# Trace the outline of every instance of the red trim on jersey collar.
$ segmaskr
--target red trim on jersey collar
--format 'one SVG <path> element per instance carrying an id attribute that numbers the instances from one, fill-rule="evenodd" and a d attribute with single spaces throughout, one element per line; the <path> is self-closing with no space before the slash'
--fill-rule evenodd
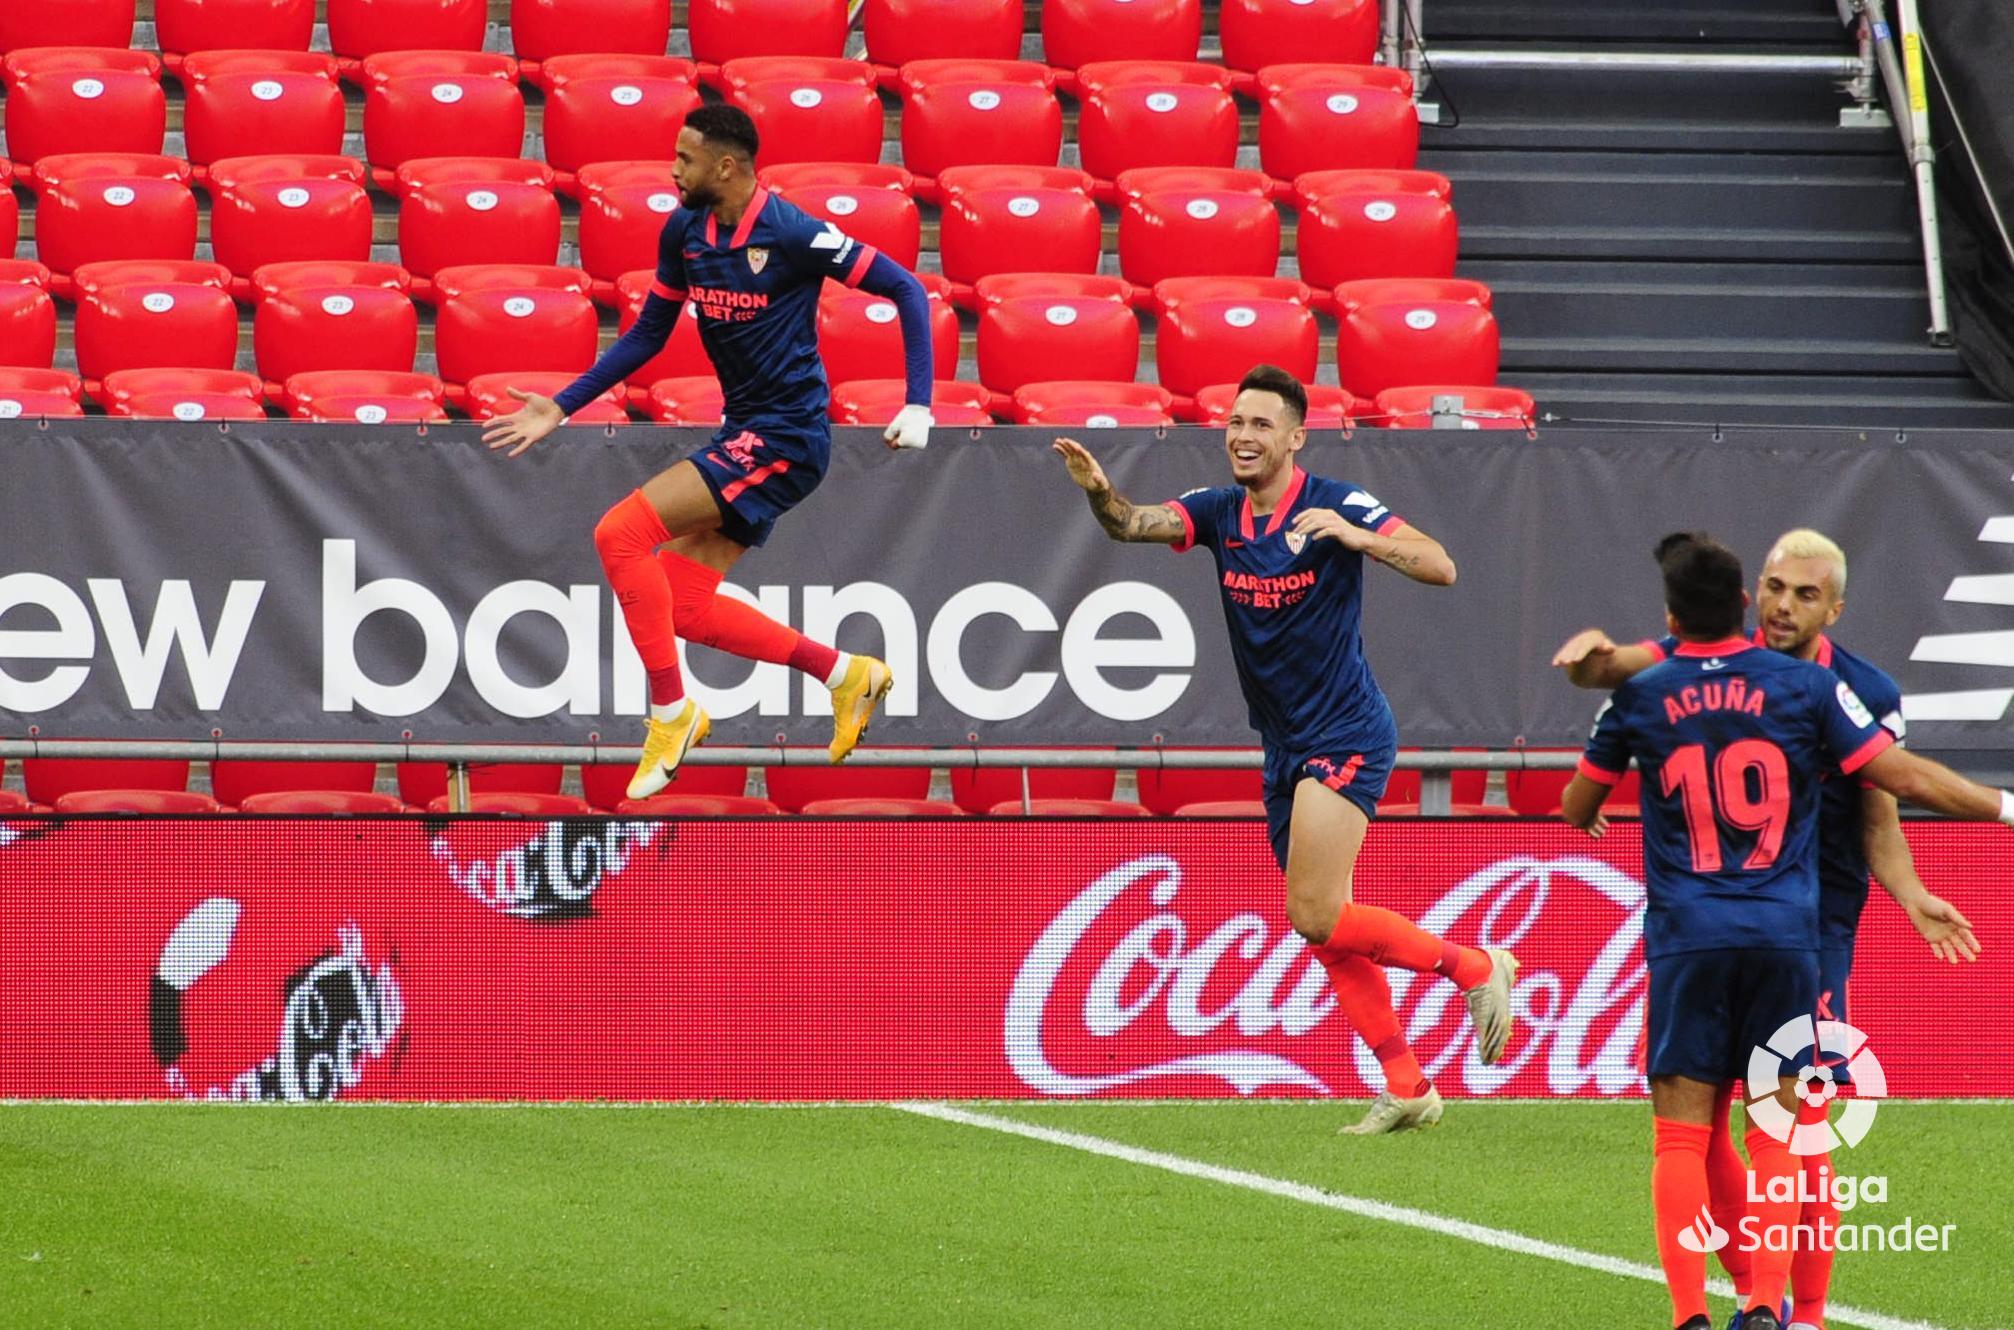
<path id="1" fill-rule="evenodd" d="M 1673 656 L 1695 658 L 1731 655 L 1753 649 L 1750 642 L 1741 638 L 1728 638 L 1717 642 L 1703 643 L 1682 642 L 1674 649 Z"/>
<path id="2" fill-rule="evenodd" d="M 765 186 L 758 185 L 740 218 L 729 244 L 729 248 L 739 248 L 745 245 L 760 214 L 769 198 L 769 192 Z"/>
<path id="3" fill-rule="evenodd" d="M 1817 644 L 1813 662 L 1824 668 L 1832 668 L 1834 656 L 1834 645 L 1828 637 L 1821 633 L 1816 639 Z M 1750 639 L 1752 645 L 1758 647 L 1767 647 L 1767 641 L 1762 628 L 1758 626 Z"/>
<path id="4" fill-rule="evenodd" d="M 1269 520 L 1264 534 L 1270 536 L 1278 531 L 1287 513 L 1298 499 L 1304 487 L 1307 477 L 1305 471 L 1295 465 L 1288 487 L 1273 511 L 1268 516 Z M 1241 534 L 1247 540 L 1254 539 L 1254 514 L 1249 489 L 1244 496 L 1240 516 Z"/>

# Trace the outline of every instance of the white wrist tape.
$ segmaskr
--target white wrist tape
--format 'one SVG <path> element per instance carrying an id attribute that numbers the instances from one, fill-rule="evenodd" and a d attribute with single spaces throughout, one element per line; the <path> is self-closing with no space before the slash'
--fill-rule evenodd
<path id="1" fill-rule="evenodd" d="M 2014 792 L 2003 790 L 2000 793 L 2001 806 L 1998 820 L 2004 824 L 2014 828 Z"/>

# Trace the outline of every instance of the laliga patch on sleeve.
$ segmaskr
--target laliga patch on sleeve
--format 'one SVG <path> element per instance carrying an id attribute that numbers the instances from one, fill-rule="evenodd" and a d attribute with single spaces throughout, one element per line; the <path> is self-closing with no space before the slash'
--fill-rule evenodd
<path id="1" fill-rule="evenodd" d="M 1844 680 L 1837 683 L 1835 691 L 1840 706 L 1849 719 L 1857 726 L 1864 729 L 1874 725 L 1874 720 L 1871 714 L 1858 696 Z"/>

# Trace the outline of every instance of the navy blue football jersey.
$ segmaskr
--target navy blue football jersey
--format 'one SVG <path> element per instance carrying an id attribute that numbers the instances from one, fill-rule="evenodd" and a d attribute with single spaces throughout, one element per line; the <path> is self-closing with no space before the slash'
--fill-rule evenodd
<path id="1" fill-rule="evenodd" d="M 743 426 L 771 419 L 824 425 L 829 394 L 816 336 L 818 298 L 827 277 L 857 287 L 873 262 L 877 251 L 760 187 L 731 234 L 722 233 L 711 210 L 675 210 L 660 235 L 659 258 L 652 294 L 685 303 L 685 316 L 698 318 L 700 337 L 722 385 L 727 420 Z"/>
<path id="2" fill-rule="evenodd" d="M 1870 869 L 1865 853 L 1862 784 L 1857 781 L 1833 778 L 1822 784 L 1819 817 L 1820 926 L 1822 947 L 1852 949 L 1868 894 Z M 1906 732 L 1899 687 L 1885 671 L 1820 634 L 1814 661 L 1847 683 L 1884 728 L 1902 743 Z M 1679 643 L 1674 636 L 1646 644 L 1663 660 Z M 1759 628 L 1750 639 L 1755 646 L 1767 647 Z"/>
<path id="3" fill-rule="evenodd" d="M 1580 767 L 1581 774 L 1610 785 L 1619 781 L 1633 756 L 1641 769 L 1644 855 L 1649 897 L 1644 936 L 1646 957 L 1731 948 L 1814 949 L 1818 948 L 1818 811 L 1822 778 L 1835 770 L 1850 775 L 1895 742 L 1851 687 L 1827 669 L 1735 639 L 1706 644 L 1686 643 L 1621 686 L 1602 709 Z"/>
<path id="4" fill-rule="evenodd" d="M 1185 521 L 1185 538 L 1176 551 L 1206 546 L 1215 558 L 1233 657 L 1252 724 L 1269 746 L 1293 753 L 1329 746 L 1364 751 L 1396 741 L 1396 725 L 1364 655 L 1360 629 L 1363 556 L 1332 539 L 1316 539 L 1291 532 L 1295 517 L 1306 508 L 1329 508 L 1366 530 L 1386 534 L 1403 523 L 1370 493 L 1340 481 L 1308 474 L 1297 467 L 1277 509 L 1256 519 L 1247 492 L 1239 485 L 1193 491 L 1169 504 Z"/>

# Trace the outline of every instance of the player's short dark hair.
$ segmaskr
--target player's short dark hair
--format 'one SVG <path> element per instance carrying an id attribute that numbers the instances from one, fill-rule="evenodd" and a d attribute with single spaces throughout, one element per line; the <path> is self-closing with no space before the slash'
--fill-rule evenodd
<path id="1" fill-rule="evenodd" d="M 1704 532 L 1676 532 L 1663 537 L 1654 550 L 1662 574 L 1666 605 L 1684 636 L 1705 640 L 1737 636 L 1744 620 L 1744 573 L 1738 556 L 1727 546 Z"/>
<path id="2" fill-rule="evenodd" d="M 721 102 L 702 106 L 688 113 L 682 124 L 698 132 L 706 142 L 717 150 L 729 150 L 752 166 L 759 149 L 759 137 L 752 118 L 739 108 Z"/>
<path id="3" fill-rule="evenodd" d="M 1275 393 L 1282 398 L 1294 415 L 1294 424 L 1298 425 L 1305 420 L 1307 412 L 1307 396 L 1304 386 L 1294 375 L 1279 367 L 1262 363 L 1250 370 L 1238 384 L 1238 392 L 1257 390 Z"/>

